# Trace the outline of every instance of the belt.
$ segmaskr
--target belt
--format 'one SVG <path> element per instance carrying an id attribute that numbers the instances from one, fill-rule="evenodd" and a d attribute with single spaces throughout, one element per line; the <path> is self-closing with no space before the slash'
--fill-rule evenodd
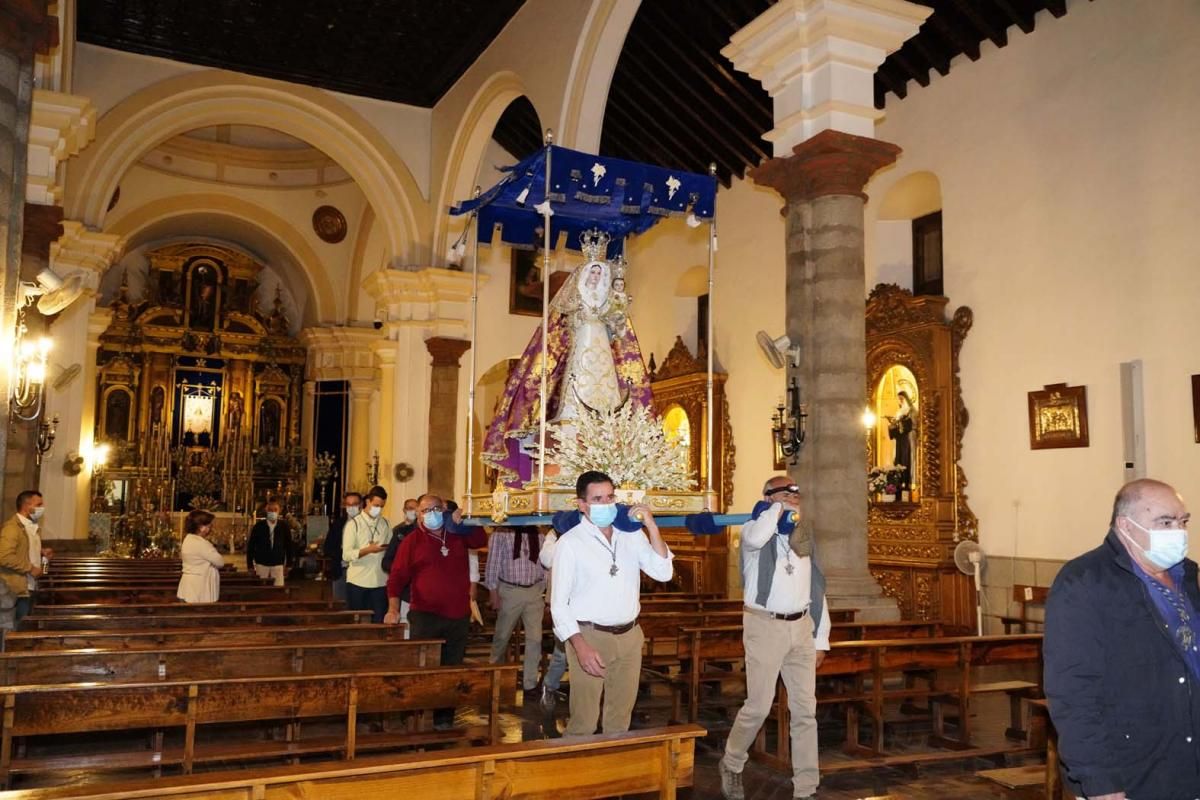
<path id="1" fill-rule="evenodd" d="M 637 619 L 624 624 L 611 626 L 598 624 L 586 621 L 579 621 L 578 624 L 582 627 L 589 627 L 595 630 L 602 632 L 618 635 L 626 633 L 633 629 L 637 624 Z"/>
<path id="2" fill-rule="evenodd" d="M 744 611 L 762 616 L 784 621 L 795 621 L 804 618 L 807 614 L 807 609 L 799 612 L 788 614 L 782 614 L 745 606 Z"/>
<path id="3" fill-rule="evenodd" d="M 535 583 L 529 584 L 522 584 L 509 581 L 502 579 L 498 579 L 500 583 L 516 587 L 523 588 L 530 588 L 534 586 L 540 585 L 544 581 L 539 581 Z"/>

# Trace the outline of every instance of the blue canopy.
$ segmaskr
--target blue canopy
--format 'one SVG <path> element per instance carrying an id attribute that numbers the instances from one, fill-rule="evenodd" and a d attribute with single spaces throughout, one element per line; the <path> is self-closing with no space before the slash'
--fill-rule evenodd
<path id="1" fill-rule="evenodd" d="M 567 248 L 580 250 L 580 233 L 595 228 L 610 234 L 609 257 L 622 252 L 626 235 L 641 233 L 666 216 L 693 214 L 696 218 L 710 219 L 714 214 L 717 178 L 591 154 L 551 145 L 540 150 L 515 165 L 503 168 L 506 177 L 476 198 L 457 203 L 449 212 L 454 216 L 478 211 L 478 241 L 489 244 L 498 226 L 502 241 L 516 247 L 538 247 L 544 242 L 543 217 L 536 207 L 546 199 L 545 182 L 547 155 L 550 159 L 551 242 L 565 231 Z"/>

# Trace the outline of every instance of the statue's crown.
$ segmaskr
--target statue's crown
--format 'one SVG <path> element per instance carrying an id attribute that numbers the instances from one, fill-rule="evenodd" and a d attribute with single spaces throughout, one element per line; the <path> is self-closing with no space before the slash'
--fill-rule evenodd
<path id="1" fill-rule="evenodd" d="M 585 257 L 586 261 L 605 261 L 610 237 L 608 233 L 595 229 L 583 231 L 580 235 L 581 250 Z"/>

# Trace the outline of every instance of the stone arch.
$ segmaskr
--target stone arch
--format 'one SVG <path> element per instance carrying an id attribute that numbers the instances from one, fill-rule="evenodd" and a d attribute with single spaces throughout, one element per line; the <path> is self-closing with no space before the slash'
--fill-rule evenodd
<path id="1" fill-rule="evenodd" d="M 428 233 L 428 208 L 407 166 L 375 128 L 353 109 L 322 90 L 219 70 L 209 70 L 159 81 L 125 99 L 99 119 L 95 141 L 77 159 L 72 171 L 65 216 L 102 229 L 109 201 L 123 175 L 148 150 L 188 130 L 218 124 L 242 124 L 273 128 L 302 139 L 334 159 L 357 183 L 386 229 L 392 263 L 419 262 Z"/>
<path id="2" fill-rule="evenodd" d="M 557 129 L 558 141 L 568 147 L 594 153 L 598 152 L 611 80 L 624 45 L 627 34 L 640 6 L 640 2 L 593 3 L 578 41 L 566 83 L 561 115 Z"/>
<path id="3" fill-rule="evenodd" d="M 339 298 L 317 255 L 301 234 L 289 223 L 259 206 L 240 198 L 223 194 L 183 194 L 164 200 L 155 200 L 130 211 L 114 221 L 106 232 L 124 237 L 130 250 L 163 233 L 165 225 L 190 217 L 221 217 L 255 229 L 277 245 L 294 262 L 295 270 L 288 264 L 271 264 L 282 269 L 292 287 L 303 287 L 306 294 L 303 321 L 305 325 L 334 321 L 343 317 L 341 309 L 337 307 Z"/>
<path id="4" fill-rule="evenodd" d="M 877 282 L 894 283 L 911 290 L 913 286 L 913 263 L 912 220 L 942 210 L 941 184 L 936 174 L 927 170 L 916 170 L 891 176 L 893 171 L 885 171 L 869 186 L 870 200 L 867 211 L 867 249 L 870 259 L 868 267 L 869 287 Z"/>
<path id="5" fill-rule="evenodd" d="M 469 104 L 455 132 L 447 158 L 436 204 L 434 208 L 433 235 L 433 258 L 435 264 L 444 264 L 447 250 L 453 236 L 457 236 L 465 223 L 463 219 L 449 217 L 447 210 L 452 203 L 471 196 L 479 166 L 500 117 L 511 102 L 522 95 L 528 96 L 524 85 L 518 75 L 511 71 L 500 71 L 491 76 L 482 84 Z"/>
<path id="6" fill-rule="evenodd" d="M 886 221 L 910 220 L 942 209 L 942 199 L 940 181 L 934 173 L 929 171 L 917 171 L 908 174 L 898 180 L 885 192 L 880 203 L 877 218 Z"/>

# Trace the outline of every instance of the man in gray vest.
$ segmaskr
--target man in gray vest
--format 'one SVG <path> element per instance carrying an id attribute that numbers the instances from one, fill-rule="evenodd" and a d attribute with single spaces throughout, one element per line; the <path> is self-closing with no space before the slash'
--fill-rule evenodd
<path id="1" fill-rule="evenodd" d="M 732 726 L 719 767 L 723 796 L 728 800 L 743 800 L 742 772 L 752 745 L 773 704 L 778 677 L 782 676 L 788 693 L 794 798 L 813 798 L 819 782 L 815 687 L 815 674 L 829 648 L 830 620 L 824 597 L 825 580 L 813 559 L 811 535 L 799 527 L 800 509 L 799 488 L 786 475 L 768 479 L 752 519 L 743 526 L 740 551 L 745 601 L 743 620 L 747 698 Z"/>

